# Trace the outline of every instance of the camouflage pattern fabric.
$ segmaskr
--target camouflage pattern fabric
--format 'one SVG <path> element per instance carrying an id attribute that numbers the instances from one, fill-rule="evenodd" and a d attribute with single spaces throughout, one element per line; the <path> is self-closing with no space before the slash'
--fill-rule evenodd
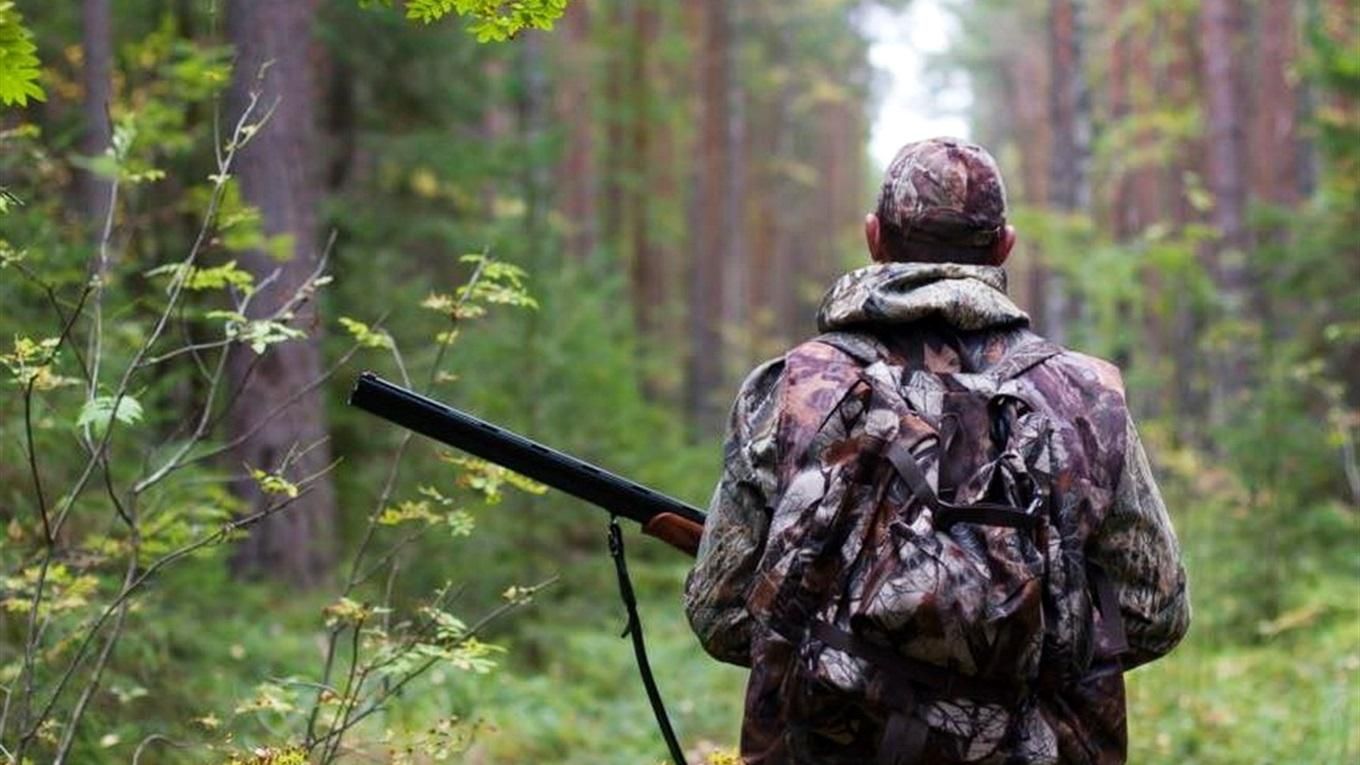
<path id="1" fill-rule="evenodd" d="M 880 220 L 901 230 L 905 240 L 966 246 L 987 246 L 996 241 L 1005 227 L 1006 194 L 1001 174 L 993 157 L 982 147 L 959 139 L 933 138 L 908 144 L 901 148 L 887 168 L 877 207 Z"/>
<path id="2" fill-rule="evenodd" d="M 869 540 L 866 508 L 903 505 L 874 493 L 901 490 L 883 479 L 877 451 L 909 425 L 901 410 L 875 401 L 870 376 L 898 382 L 907 407 L 929 419 L 943 414 L 952 388 L 994 385 L 985 374 L 1020 344 L 1034 342 L 1025 315 L 1004 295 L 1004 274 L 996 268 L 898 263 L 867 267 L 846 276 L 829 293 L 818 319 L 823 330 L 876 333 L 891 350 L 890 358 L 868 366 L 832 345 L 812 341 L 756 369 L 744 383 L 732 413 L 724 476 L 715 493 L 698 559 L 686 585 L 686 607 L 693 627 L 708 651 L 719 659 L 751 667 L 742 748 L 747 763 L 856 763 L 872 761 L 884 734 L 885 714 L 871 706 L 833 702 L 836 697 L 884 698 L 903 691 L 856 657 L 782 635 L 773 626 L 800 596 L 786 584 L 796 578 L 806 590 L 829 590 L 843 571 L 856 575 L 856 557 L 835 546 L 846 539 Z M 1119 763 L 1125 759 L 1124 695 L 1120 664 L 1101 640 L 1100 618 L 1086 576 L 1085 558 L 1101 565 L 1115 586 L 1131 649 L 1124 665 L 1135 665 L 1169 652 L 1188 627 L 1189 609 L 1176 540 L 1123 400 L 1119 372 L 1106 362 L 1065 351 L 1006 384 L 1053 428 L 1044 454 L 1031 454 L 1026 467 L 1045 471 L 1052 490 L 1047 585 L 1052 597 L 1036 691 L 1006 704 L 924 693 L 917 713 L 931 727 L 924 762 Z M 780 539 L 825 539 L 836 564 L 790 574 L 786 567 L 818 556 L 786 554 Z M 932 463 L 931 484 L 978 492 L 965 484 L 977 465 L 959 465 L 947 457 Z M 962 665 L 978 661 L 967 640 L 944 639 L 922 649 L 922 656 Z M 840 529 L 842 534 L 789 534 L 798 524 Z M 1011 437 L 1037 441 L 1019 412 Z M 846 610 L 821 616 L 845 625 Z"/>

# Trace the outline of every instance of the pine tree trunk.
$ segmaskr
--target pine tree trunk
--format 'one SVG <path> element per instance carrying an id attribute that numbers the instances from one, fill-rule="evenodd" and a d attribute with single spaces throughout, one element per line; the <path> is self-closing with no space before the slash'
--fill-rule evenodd
<path id="1" fill-rule="evenodd" d="M 1249 245 L 1246 218 L 1248 168 L 1246 125 L 1248 121 L 1244 103 L 1244 88 L 1238 64 L 1242 61 L 1246 10 L 1238 0 L 1202 0 L 1201 15 L 1208 150 L 1208 184 L 1214 200 L 1211 220 L 1221 236 L 1209 254 L 1210 270 L 1214 277 L 1222 306 L 1221 318 L 1229 329 L 1237 329 L 1248 317 L 1251 301 L 1251 285 L 1246 255 Z M 1211 368 L 1212 377 L 1211 416 L 1216 421 L 1222 421 L 1231 402 L 1249 383 L 1249 350 L 1242 341 L 1231 339 L 1215 352 Z"/>
<path id="2" fill-rule="evenodd" d="M 82 82 L 84 89 L 82 111 L 84 124 L 80 144 L 81 154 L 91 157 L 102 154 L 110 146 L 111 128 L 108 117 L 111 95 L 112 57 L 112 24 L 110 0 L 82 0 L 82 39 L 83 55 Z M 84 214 L 94 231 L 96 239 L 100 237 L 109 212 L 111 181 L 83 170 L 80 174 L 79 189 Z"/>
<path id="3" fill-rule="evenodd" d="M 1291 207 L 1301 201 L 1305 174 L 1302 170 L 1305 156 L 1298 129 L 1300 98 L 1299 88 L 1289 74 L 1298 57 L 1298 26 L 1294 15 L 1296 3 L 1289 0 L 1263 0 L 1259 23 L 1259 42 L 1253 90 L 1255 97 L 1252 122 L 1251 153 L 1253 164 L 1252 189 L 1257 199 Z"/>
<path id="4" fill-rule="evenodd" d="M 632 15 L 629 109 L 630 114 L 631 182 L 628 192 L 630 203 L 629 225 L 631 257 L 629 261 L 635 324 L 640 338 L 645 341 L 653 338 L 660 320 L 659 315 L 664 297 L 661 288 L 660 272 L 662 267 L 652 237 L 651 204 L 654 193 L 652 181 L 653 127 L 654 123 L 652 93 L 656 86 L 652 62 L 658 34 L 657 12 L 648 0 L 635 0 Z"/>
<path id="5" fill-rule="evenodd" d="M 751 277 L 746 228 L 745 203 L 747 192 L 746 103 L 743 93 L 740 72 L 734 72 L 730 62 L 733 55 L 732 26 L 739 29 L 745 6 L 731 3 L 726 13 L 724 34 L 726 119 L 724 154 L 726 158 L 722 172 L 722 257 L 720 328 L 724 349 L 719 370 L 720 387 L 729 371 L 745 366 L 748 360 L 749 328 L 748 282 Z"/>
<path id="6" fill-rule="evenodd" d="M 1050 127 L 1052 135 L 1050 155 L 1049 204 L 1055 210 L 1068 215 L 1089 210 L 1090 189 L 1088 179 L 1091 128 L 1088 91 L 1083 56 L 1085 0 L 1049 0 L 1050 61 Z M 1058 343 L 1066 342 L 1068 327 L 1080 321 L 1081 308 L 1079 302 L 1058 274 L 1051 274 L 1044 291 L 1042 313 L 1047 319 L 1046 333 Z"/>
<path id="7" fill-rule="evenodd" d="M 256 295 L 250 307 L 253 317 L 272 313 L 315 270 L 319 260 L 316 207 L 319 195 L 314 102 L 316 91 L 310 58 L 316 0 L 236 0 L 228 6 L 227 27 L 238 57 L 227 112 L 229 121 L 242 112 L 253 89 L 261 93 L 256 122 L 276 102 L 274 114 L 237 157 L 236 174 L 244 200 L 260 209 L 265 233 L 292 237 L 291 255 L 281 263 L 259 251 L 242 254 L 238 260 L 261 280 L 277 269 L 280 276 Z M 298 313 L 293 324 L 314 336 L 277 345 L 258 358 L 249 348 L 236 349 L 230 364 L 231 383 L 244 389 L 228 421 L 232 439 L 251 434 L 235 452 L 233 469 L 277 470 L 290 453 L 305 451 L 285 474 L 293 482 L 322 471 L 330 461 L 322 392 L 308 392 L 276 414 L 270 414 L 322 375 L 322 359 L 315 333 L 319 331 L 316 305 L 307 302 Z M 324 475 L 286 509 L 254 527 L 232 558 L 237 574 L 266 576 L 303 587 L 321 584 L 332 560 L 336 511 L 333 483 Z M 244 478 L 234 486 L 251 512 L 263 509 L 280 498 L 263 494 L 255 482 Z"/>
<path id="8" fill-rule="evenodd" d="M 555 116 L 565 133 L 565 143 L 562 158 L 558 164 L 556 188 L 560 193 L 558 208 L 564 217 L 567 228 L 564 244 L 567 255 L 572 258 L 584 260 L 592 256 L 597 246 L 598 216 L 596 199 L 599 192 L 594 133 L 594 101 L 591 97 L 591 85 L 597 78 L 591 63 L 595 49 L 592 42 L 590 8 L 585 2 L 573 2 L 568 5 L 560 32 L 556 34 L 555 67 L 559 73 L 553 94 Z"/>
<path id="9" fill-rule="evenodd" d="M 693 245 L 690 261 L 688 318 L 689 332 L 687 375 L 687 406 L 697 431 L 706 432 L 719 422 L 718 389 L 722 380 L 723 345 L 720 325 L 723 314 L 723 291 L 724 259 L 727 252 L 727 173 L 730 166 L 729 5 L 725 0 L 705 0 L 700 7 L 699 84 L 699 131 L 697 143 L 695 197 L 690 228 Z"/>

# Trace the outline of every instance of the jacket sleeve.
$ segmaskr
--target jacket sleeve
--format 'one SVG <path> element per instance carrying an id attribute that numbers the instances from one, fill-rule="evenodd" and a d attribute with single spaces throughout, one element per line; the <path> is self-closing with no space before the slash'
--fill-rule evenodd
<path id="1" fill-rule="evenodd" d="M 1105 570 L 1116 589 L 1130 649 L 1124 665 L 1131 668 L 1153 660 L 1171 651 L 1186 633 L 1191 618 L 1186 576 L 1175 532 L 1140 439 L 1131 418 L 1127 422 L 1126 452 L 1113 506 L 1094 541 L 1093 557 Z"/>
<path id="2" fill-rule="evenodd" d="M 713 494 L 695 564 L 685 583 L 685 607 L 691 626 L 707 652 L 721 661 L 749 667 L 750 663 L 751 620 L 744 604 L 757 564 L 764 549 L 770 516 L 769 501 L 774 491 L 775 439 L 778 388 L 783 365 L 778 359 L 758 367 L 743 384 L 732 410 L 724 450 L 724 470 Z"/>

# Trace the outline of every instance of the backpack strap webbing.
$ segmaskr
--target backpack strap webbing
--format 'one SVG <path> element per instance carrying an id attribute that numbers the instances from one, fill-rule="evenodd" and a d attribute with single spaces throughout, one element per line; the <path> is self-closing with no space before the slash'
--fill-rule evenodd
<path id="1" fill-rule="evenodd" d="M 821 334 L 811 340 L 836 349 L 849 356 L 862 366 L 868 366 L 891 355 L 882 341 L 871 333 L 865 332 L 836 331 Z"/>
<path id="2" fill-rule="evenodd" d="M 982 373 L 998 384 L 1014 379 L 1047 360 L 1064 352 L 1064 347 L 1036 335 L 1025 333 L 1029 335 L 1010 348 L 997 364 Z M 895 356 L 881 339 L 870 332 L 837 331 L 824 333 L 814 338 L 812 342 L 819 342 L 837 349 L 865 367 L 881 360 L 892 360 Z"/>
<path id="3" fill-rule="evenodd" d="M 998 384 L 1015 379 L 1047 360 L 1064 352 L 1063 347 L 1036 335 L 1031 335 L 1029 338 L 1022 340 L 1006 352 L 1000 362 L 985 371 L 984 375 Z"/>
<path id="4" fill-rule="evenodd" d="M 959 698 L 1012 707 L 1028 693 L 1025 683 L 975 677 L 905 656 L 890 648 L 871 642 L 856 634 L 842 630 L 827 622 L 818 619 L 811 622 L 809 633 L 811 637 L 834 649 L 867 661 L 884 673 L 891 682 L 889 687 L 897 689 L 924 688 L 932 695 L 946 699 Z M 895 705 L 911 706 L 916 699 L 884 699 Z"/>
<path id="5" fill-rule="evenodd" d="M 940 698 L 966 698 L 980 702 L 1012 707 L 1027 693 L 1026 685 L 974 677 L 911 658 L 821 620 L 811 622 L 810 637 L 829 647 L 870 663 L 887 681 L 878 685 L 883 696 L 879 700 L 888 711 L 875 759 L 875 765 L 922 765 L 931 726 L 918 714 L 917 688 Z"/>
<path id="6" fill-rule="evenodd" d="M 1113 582 L 1103 567 L 1094 561 L 1088 560 L 1088 578 L 1097 598 L 1097 607 L 1101 615 L 1103 631 L 1108 647 L 1116 656 L 1127 653 L 1130 649 L 1121 610 L 1119 606 L 1118 595 Z"/>

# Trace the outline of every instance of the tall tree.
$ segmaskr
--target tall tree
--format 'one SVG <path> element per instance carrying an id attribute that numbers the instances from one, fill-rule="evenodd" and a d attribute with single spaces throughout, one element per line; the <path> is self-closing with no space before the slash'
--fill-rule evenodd
<path id="1" fill-rule="evenodd" d="M 697 56 L 700 113 L 694 197 L 691 212 L 692 247 L 689 265 L 689 341 L 687 372 L 687 406 L 700 428 L 717 420 L 716 393 L 722 381 L 723 342 L 722 333 L 724 260 L 729 250 L 727 242 L 730 186 L 728 178 L 732 163 L 731 141 L 730 6 L 725 0 L 705 0 L 700 7 L 700 36 Z"/>
<path id="2" fill-rule="evenodd" d="M 1085 0 L 1049 0 L 1049 107 L 1052 136 L 1050 154 L 1048 202 L 1055 209 L 1069 214 L 1088 211 L 1090 204 L 1089 166 L 1091 126 L 1090 103 L 1084 56 L 1084 40 Z M 1046 328 L 1053 339 L 1060 343 L 1065 341 L 1067 327 L 1079 320 L 1080 304 L 1057 276 L 1050 278 L 1042 291 L 1041 315 L 1048 319 Z"/>
<path id="3" fill-rule="evenodd" d="M 555 116 L 564 134 L 561 156 L 557 169 L 558 208 L 565 218 L 567 230 L 564 240 L 565 251 L 572 257 L 584 259 L 592 255 L 597 244 L 597 202 L 599 193 L 594 136 L 595 103 L 591 96 L 595 50 L 591 43 L 592 19 L 589 4 L 582 2 L 568 4 L 561 30 L 553 37 L 555 70 L 559 73 L 553 92 Z"/>
<path id="4" fill-rule="evenodd" d="M 1224 306 L 1224 317 L 1230 324 L 1242 321 L 1247 316 L 1251 286 L 1246 257 L 1249 240 L 1246 218 L 1249 167 L 1246 126 L 1248 122 L 1244 102 L 1245 85 L 1239 63 L 1242 59 L 1247 7 L 1236 0 L 1203 0 L 1201 8 L 1201 31 L 1203 43 L 1203 73 L 1206 101 L 1209 188 L 1213 195 L 1212 221 L 1221 236 L 1211 255 L 1210 267 Z M 1230 342 L 1216 354 L 1212 371 L 1214 379 L 1213 405 L 1221 418 L 1226 400 L 1248 384 L 1243 343 Z"/>
<path id="5" fill-rule="evenodd" d="M 651 338 L 658 327 L 664 296 L 661 274 L 663 265 L 654 242 L 652 224 L 653 127 L 657 121 L 653 104 L 653 94 L 657 84 L 653 62 L 659 31 L 658 11 L 649 0 L 636 0 L 631 9 L 629 110 L 629 146 L 631 157 L 628 218 L 631 283 L 637 329 L 643 338 Z"/>
<path id="6" fill-rule="evenodd" d="M 110 0 L 82 0 L 82 45 L 83 55 L 82 78 L 84 97 L 82 105 L 83 127 L 80 144 L 81 153 L 87 156 L 101 155 L 110 144 L 109 106 L 111 97 L 112 56 L 112 20 Z M 79 182 L 81 202 L 84 214 L 99 236 L 108 214 L 110 202 L 111 181 L 86 170 L 81 173 Z"/>
<path id="7" fill-rule="evenodd" d="M 1254 90 L 1255 99 L 1250 140 L 1253 165 L 1252 194 L 1260 200 L 1285 205 L 1296 204 L 1304 194 L 1304 150 L 1298 130 L 1300 92 L 1295 80 L 1291 75 L 1291 66 L 1298 56 L 1298 25 L 1295 17 L 1296 3 L 1291 0 L 1263 0 L 1258 20 L 1259 55 L 1255 57 Z"/>
<path id="8" fill-rule="evenodd" d="M 260 290 L 249 306 L 256 317 L 276 311 L 315 270 L 321 257 L 316 229 L 319 192 L 314 98 L 317 93 L 311 59 L 316 0 L 236 0 L 228 5 L 227 28 L 238 54 L 227 114 L 241 114 L 252 93 L 258 93 L 262 110 L 273 108 L 271 117 L 239 154 L 236 170 L 243 199 L 260 210 L 266 235 L 288 237 L 291 245 L 282 263 L 261 250 L 242 254 L 239 261 L 261 281 L 276 271 L 279 275 Z M 314 337 L 279 344 L 258 358 L 248 349 L 239 349 L 229 366 L 233 383 L 243 388 L 228 425 L 233 439 L 244 439 L 234 454 L 237 464 L 268 471 L 277 470 L 294 454 L 287 477 L 296 480 L 322 472 L 331 460 L 321 392 L 306 388 L 323 373 L 319 342 Z M 254 527 L 233 558 L 238 573 L 271 576 L 302 587 L 320 583 L 333 556 L 335 493 L 328 476 L 323 476 L 287 510 Z M 253 509 L 262 509 L 271 501 L 251 479 L 237 481 L 237 490 Z M 318 327 L 317 307 L 309 301 L 297 312 L 296 324 L 314 334 Z"/>

